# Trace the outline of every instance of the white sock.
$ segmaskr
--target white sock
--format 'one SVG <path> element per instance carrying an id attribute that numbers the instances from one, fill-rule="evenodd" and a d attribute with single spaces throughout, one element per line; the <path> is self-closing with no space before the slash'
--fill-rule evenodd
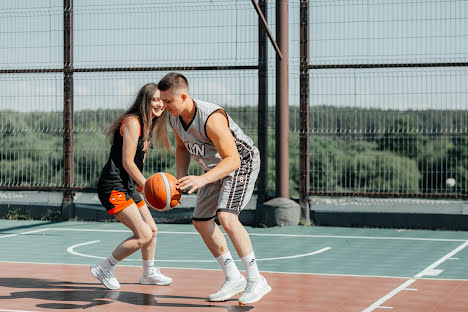
<path id="1" fill-rule="evenodd" d="M 225 275 L 226 279 L 234 280 L 238 280 L 242 278 L 242 276 L 240 272 L 235 264 L 234 260 L 233 260 L 230 252 L 228 251 L 220 256 L 216 258 L 216 259 L 223 270 Z"/>
<path id="2" fill-rule="evenodd" d="M 147 276 L 151 274 L 154 270 L 154 260 L 143 260 L 143 274 Z"/>
<path id="3" fill-rule="evenodd" d="M 107 270 L 113 270 L 115 267 L 120 261 L 114 258 L 112 254 L 111 253 L 101 264 L 101 268 Z"/>
<path id="4" fill-rule="evenodd" d="M 260 277 L 260 273 L 258 269 L 255 257 L 253 250 L 251 253 L 246 256 L 244 256 L 241 260 L 244 265 L 248 279 L 254 279 Z"/>

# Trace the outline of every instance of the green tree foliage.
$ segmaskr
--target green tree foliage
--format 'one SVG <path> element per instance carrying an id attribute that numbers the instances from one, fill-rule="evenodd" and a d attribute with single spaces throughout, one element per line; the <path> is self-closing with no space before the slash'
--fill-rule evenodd
<path id="1" fill-rule="evenodd" d="M 310 183 L 312 191 L 365 192 L 396 192 L 413 193 L 468 192 L 468 139 L 466 126 L 468 111 L 417 111 L 407 112 L 370 109 L 327 107 L 311 107 L 310 118 Z M 63 182 L 63 117 L 61 112 L 48 112 L 22 113 L 3 110 L 0 114 L 0 183 L 12 185 L 41 185 L 60 186 Z M 108 157 L 110 145 L 104 134 L 105 128 L 123 111 L 117 110 L 78 111 L 74 115 L 74 184 L 78 186 L 95 186 L 101 170 Z M 298 107 L 292 107 L 290 113 L 291 130 L 289 143 L 290 161 L 290 193 L 293 198 L 299 197 L 299 164 Z M 257 144 L 258 115 L 256 107 L 227 107 L 226 110 L 233 118 Z M 143 175 L 147 176 L 160 171 L 165 171 L 175 174 L 175 157 L 156 148 L 148 152 Z M 268 116 L 268 191 L 273 193 L 276 183 L 275 168 L 276 145 L 274 108 L 269 107 Z M 202 174 L 200 166 L 192 161 L 189 170 L 189 174 Z M 456 180 L 455 188 L 447 188 L 446 181 L 450 176 Z"/>

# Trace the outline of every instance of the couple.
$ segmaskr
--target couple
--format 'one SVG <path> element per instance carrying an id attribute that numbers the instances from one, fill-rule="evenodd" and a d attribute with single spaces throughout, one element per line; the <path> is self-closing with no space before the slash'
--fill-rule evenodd
<path id="1" fill-rule="evenodd" d="M 260 166 L 259 152 L 250 139 L 220 106 L 191 98 L 187 79 L 180 73 L 169 73 L 157 84 L 150 83 L 140 89 L 131 107 L 110 126 L 108 132 L 112 145 L 109 159 L 102 171 L 98 184 L 98 197 L 105 208 L 132 231 L 133 235 L 121 243 L 102 263 L 91 266 L 91 273 L 109 289 L 119 289 L 120 285 L 114 274 L 114 268 L 121 261 L 141 248 L 143 264 L 142 284 L 169 285 L 173 280 L 162 274 L 159 269 L 154 267 L 154 256 L 156 245 L 157 227 L 140 193 L 146 181 L 142 174 L 143 164 L 150 139 L 159 146 L 172 151 L 166 127 L 166 110 L 170 115 L 168 120 L 176 136 L 176 154 L 177 186 L 190 194 L 197 191 L 197 199 L 193 217 L 193 224 L 202 237 L 206 245 L 218 262 L 225 274 L 225 281 L 220 290 L 207 298 L 211 301 L 225 301 L 242 292 L 239 304 L 255 303 L 272 290 L 259 271 L 249 235 L 237 216 L 247 204 L 252 194 Z M 217 217 L 233 244 L 246 270 L 247 281 L 240 272 L 234 262 L 223 234 L 213 219 Z M 205 173 L 199 176 L 187 176 L 191 156 L 204 168 Z"/>

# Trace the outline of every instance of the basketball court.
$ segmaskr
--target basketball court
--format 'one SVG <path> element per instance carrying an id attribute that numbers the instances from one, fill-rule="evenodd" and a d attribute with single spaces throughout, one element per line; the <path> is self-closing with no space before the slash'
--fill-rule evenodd
<path id="1" fill-rule="evenodd" d="M 110 253 L 118 243 L 131 234 L 121 223 L 14 221 L 0 220 L 0 312 L 61 311 L 314 311 L 455 311 L 465 311 L 468 304 L 468 232 L 326 227 L 302 227 L 248 228 L 254 245 L 259 266 L 274 290 L 261 301 L 247 306 L 238 306 L 238 296 L 226 302 L 216 303 L 207 301 L 207 296 L 217 290 L 223 281 L 223 274 L 192 225 L 160 224 L 155 264 L 175 282 L 170 286 L 139 285 L 138 280 L 141 273 L 141 256 L 139 251 L 120 263 L 115 272 L 121 284 L 121 290 L 107 291 L 89 272 L 89 265 L 100 261 Z"/>

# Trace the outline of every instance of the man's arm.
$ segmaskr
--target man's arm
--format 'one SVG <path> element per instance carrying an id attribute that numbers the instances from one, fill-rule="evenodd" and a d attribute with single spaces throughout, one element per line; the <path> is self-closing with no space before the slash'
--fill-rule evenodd
<path id="1" fill-rule="evenodd" d="M 189 194 L 205 185 L 224 178 L 240 167 L 240 158 L 238 153 L 236 144 L 229 128 L 227 118 L 225 114 L 222 110 L 218 110 L 209 117 L 206 124 L 206 131 L 209 138 L 213 143 L 221 157 L 222 161 L 219 164 L 209 171 L 200 176 L 189 176 L 179 179 L 178 183 L 179 187 L 183 190 L 191 187 Z"/>

